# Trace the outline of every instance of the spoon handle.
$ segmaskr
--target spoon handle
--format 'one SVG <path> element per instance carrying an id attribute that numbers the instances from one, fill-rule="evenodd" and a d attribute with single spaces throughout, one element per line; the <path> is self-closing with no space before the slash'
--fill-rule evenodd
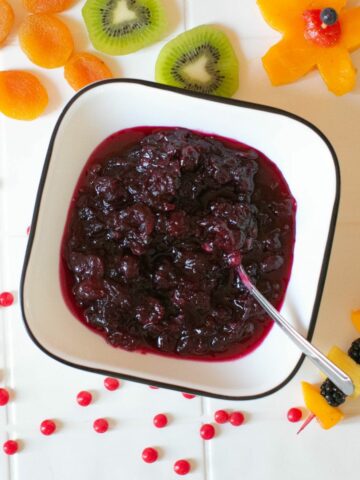
<path id="1" fill-rule="evenodd" d="M 324 374 L 346 395 L 352 395 L 354 391 L 354 386 L 352 381 L 348 375 L 347 375 L 325 356 L 298 332 L 294 328 L 273 306 L 259 291 L 252 283 L 249 278 L 243 267 L 241 265 L 236 269 L 243 283 L 248 290 L 266 312 L 281 328 L 293 341 L 298 347 Z"/>

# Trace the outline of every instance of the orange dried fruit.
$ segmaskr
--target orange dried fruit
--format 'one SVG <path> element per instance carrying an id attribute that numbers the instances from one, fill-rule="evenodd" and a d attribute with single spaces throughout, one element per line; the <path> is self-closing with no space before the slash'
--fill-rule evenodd
<path id="1" fill-rule="evenodd" d="M 48 103 L 48 96 L 46 90 L 37 77 L 27 71 L 12 70 L 0 72 L 0 111 L 7 116 L 15 119 L 24 120 L 33 120 L 43 113 Z"/>
<path id="2" fill-rule="evenodd" d="M 5 0 L 0 0 L 0 44 L 6 39 L 12 28 L 14 21 L 14 13 L 12 8 L 10 4 Z"/>
<path id="3" fill-rule="evenodd" d="M 72 88 L 76 91 L 91 83 L 105 79 L 112 78 L 113 76 L 107 65 L 98 57 L 92 54 L 84 52 L 80 52 L 72 56 L 65 65 L 64 70 L 64 77 Z"/>
<path id="4" fill-rule="evenodd" d="M 72 4 L 74 0 L 22 0 L 23 6 L 24 4 L 25 9 L 32 13 L 56 13 L 61 12 L 69 8 Z"/>
<path id="5" fill-rule="evenodd" d="M 66 25 L 54 15 L 48 14 L 35 14 L 27 17 L 21 25 L 19 31 L 20 46 L 31 61 L 39 66 L 47 68 L 56 68 L 64 65 L 71 55 L 73 50 L 73 40 L 70 31 Z"/>

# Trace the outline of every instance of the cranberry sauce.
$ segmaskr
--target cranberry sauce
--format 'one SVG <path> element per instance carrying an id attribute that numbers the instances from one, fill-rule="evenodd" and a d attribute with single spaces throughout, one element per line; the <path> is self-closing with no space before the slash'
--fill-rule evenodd
<path id="1" fill-rule="evenodd" d="M 140 127 L 115 133 L 100 144 L 91 156 L 76 187 L 62 243 L 61 272 L 63 293 L 69 307 L 86 325 L 103 335 L 111 345 L 128 350 L 153 351 L 168 355 L 202 359 L 227 359 L 241 356 L 255 348 L 265 337 L 273 323 L 248 293 L 232 266 L 239 255 L 252 281 L 273 305 L 280 307 L 285 293 L 291 270 L 295 232 L 296 203 L 277 167 L 259 152 L 235 141 L 178 128 Z"/>

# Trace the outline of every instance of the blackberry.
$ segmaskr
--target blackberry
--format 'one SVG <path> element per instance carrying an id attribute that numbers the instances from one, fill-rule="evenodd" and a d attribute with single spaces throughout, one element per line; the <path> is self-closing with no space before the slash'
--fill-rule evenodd
<path id="1" fill-rule="evenodd" d="M 353 342 L 349 350 L 348 349 L 348 354 L 356 363 L 360 365 L 360 338 L 359 338 Z"/>
<path id="2" fill-rule="evenodd" d="M 327 403 L 331 406 L 336 407 L 340 405 L 345 402 L 346 398 L 346 396 L 330 379 L 326 379 L 323 383 L 320 388 L 320 392 L 322 396 L 326 399 Z"/>

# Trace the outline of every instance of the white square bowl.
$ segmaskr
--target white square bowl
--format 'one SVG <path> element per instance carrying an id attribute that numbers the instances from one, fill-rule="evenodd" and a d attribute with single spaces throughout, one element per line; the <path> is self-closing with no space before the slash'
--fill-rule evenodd
<path id="1" fill-rule="evenodd" d="M 236 139 L 261 151 L 277 165 L 283 174 L 297 202 L 296 240 L 292 273 L 282 310 L 283 315 L 303 334 L 311 340 L 319 307 L 328 264 L 338 208 L 340 182 L 337 158 L 329 142 L 320 131 L 306 121 L 289 113 L 264 106 L 238 101 L 199 95 L 143 81 L 117 79 L 98 83 L 83 90 L 73 97 L 60 116 L 51 138 L 40 183 L 21 283 L 21 302 L 24 321 L 31 338 L 48 355 L 68 365 L 86 370 L 180 390 L 226 399 L 254 399 L 273 393 L 286 384 L 300 367 L 303 358 L 297 349 L 278 327 L 274 327 L 258 349 L 238 360 L 208 362 L 171 358 L 149 353 L 145 355 L 113 348 L 76 319 L 67 308 L 61 292 L 59 272 L 60 245 L 69 206 L 79 176 L 88 158 L 96 146 L 112 133 L 127 128 L 144 125 L 185 127 Z"/>

